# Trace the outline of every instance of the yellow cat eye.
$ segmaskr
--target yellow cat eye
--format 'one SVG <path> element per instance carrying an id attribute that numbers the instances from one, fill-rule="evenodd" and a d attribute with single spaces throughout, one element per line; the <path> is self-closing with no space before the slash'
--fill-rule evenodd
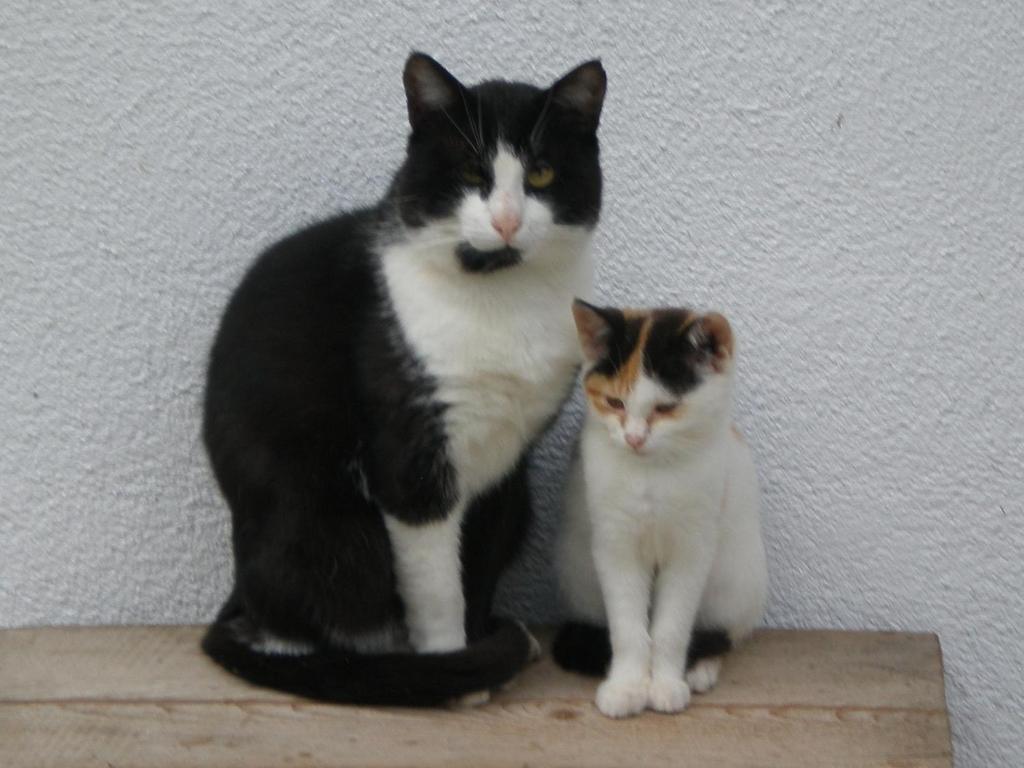
<path id="1" fill-rule="evenodd" d="M 676 408 L 678 404 L 672 403 L 664 403 L 660 404 L 657 404 L 654 409 L 656 413 L 661 414 L 668 414 L 673 412 Z"/>
<path id="2" fill-rule="evenodd" d="M 531 169 L 527 175 L 527 181 L 530 186 L 537 189 L 541 189 L 550 185 L 556 176 L 554 170 L 550 165 L 542 164 Z"/>
<path id="3" fill-rule="evenodd" d="M 608 406 L 616 410 L 622 410 L 624 407 L 624 403 L 621 399 L 613 397 L 606 397 L 606 401 Z"/>
<path id="4" fill-rule="evenodd" d="M 462 170 L 462 178 L 465 183 L 474 186 L 478 186 L 482 185 L 484 180 L 482 174 L 478 172 L 475 168 L 467 167 Z"/>

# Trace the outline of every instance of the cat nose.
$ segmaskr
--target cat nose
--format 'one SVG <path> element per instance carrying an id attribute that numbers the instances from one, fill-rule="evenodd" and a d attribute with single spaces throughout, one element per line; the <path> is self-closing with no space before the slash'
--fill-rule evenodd
<path id="1" fill-rule="evenodd" d="M 496 216 L 492 216 L 491 221 L 492 227 L 499 233 L 506 244 L 510 243 L 514 236 L 521 226 L 521 219 L 517 214 L 510 212 L 505 212 Z"/>
<path id="2" fill-rule="evenodd" d="M 646 441 L 646 435 L 640 434 L 626 433 L 625 438 L 628 445 L 635 450 L 639 450 L 643 446 Z"/>

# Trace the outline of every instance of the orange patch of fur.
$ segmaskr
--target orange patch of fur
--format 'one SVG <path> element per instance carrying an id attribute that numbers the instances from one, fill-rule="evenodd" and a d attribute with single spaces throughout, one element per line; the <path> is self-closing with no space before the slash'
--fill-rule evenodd
<path id="1" fill-rule="evenodd" d="M 636 344 L 630 355 L 613 377 L 591 372 L 584 381 L 585 392 L 592 408 L 602 415 L 616 414 L 625 419 L 621 411 L 608 405 L 607 398 L 615 398 L 625 401 L 642 372 L 644 352 L 651 330 L 658 317 L 666 314 L 681 315 L 681 321 L 678 327 L 680 333 L 685 333 L 696 323 L 700 324 L 702 330 L 714 339 L 719 352 L 711 364 L 720 372 L 734 353 L 734 340 L 731 327 L 727 319 L 719 313 L 711 312 L 702 316 L 685 309 L 646 309 L 622 308 L 621 312 L 626 320 L 642 319 L 642 323 Z M 681 417 L 685 410 L 685 403 L 680 403 L 672 412 L 663 414 L 654 411 L 650 414 L 649 423 Z M 732 425 L 733 436 L 741 442 L 746 442 L 736 427 Z"/>
<path id="2" fill-rule="evenodd" d="M 626 318 L 643 318 L 637 341 L 630 355 L 613 377 L 595 373 L 588 375 L 584 383 L 586 393 L 592 407 L 598 412 L 605 415 L 616 413 L 622 417 L 622 412 L 608 405 L 607 398 L 616 398 L 625 401 L 642 372 L 644 351 L 653 321 L 651 314 L 642 310 L 622 310 Z"/>
<path id="3" fill-rule="evenodd" d="M 716 370 L 720 372 L 727 361 L 734 356 L 734 336 L 728 320 L 718 312 L 710 312 L 701 319 L 703 330 L 714 338 L 719 351 L 713 365 Z"/>
<path id="4" fill-rule="evenodd" d="M 622 381 L 626 391 L 631 391 L 642 371 L 643 365 L 644 352 L 653 322 L 651 316 L 647 315 L 643 320 L 635 347 L 630 355 L 618 372 L 616 378 Z"/>

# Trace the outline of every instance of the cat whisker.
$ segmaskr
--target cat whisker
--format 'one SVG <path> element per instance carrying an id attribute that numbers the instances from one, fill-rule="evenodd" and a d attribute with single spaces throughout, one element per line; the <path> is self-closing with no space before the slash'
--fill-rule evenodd
<path id="1" fill-rule="evenodd" d="M 480 151 L 475 142 L 469 138 L 463 130 L 459 127 L 457 123 L 445 109 L 441 107 L 441 111 L 460 135 L 479 155 Z"/>
<path id="2" fill-rule="evenodd" d="M 536 121 L 530 135 L 530 142 L 531 148 L 535 153 L 539 151 L 539 141 L 542 133 L 546 125 L 548 113 L 552 98 L 551 92 L 549 92 L 541 112 Z"/>
<path id="3" fill-rule="evenodd" d="M 464 90 L 460 89 L 460 94 L 464 108 L 464 111 L 467 118 L 467 122 L 476 141 L 473 145 L 474 150 L 478 155 L 482 155 L 482 148 L 483 144 L 482 135 L 478 129 L 478 126 L 473 123 L 470 113 Z M 480 103 L 478 99 L 478 112 Z"/>
<path id="4" fill-rule="evenodd" d="M 478 97 L 477 102 L 477 129 L 479 137 L 480 137 L 481 147 L 483 146 L 483 134 L 482 111 L 482 102 Z"/>

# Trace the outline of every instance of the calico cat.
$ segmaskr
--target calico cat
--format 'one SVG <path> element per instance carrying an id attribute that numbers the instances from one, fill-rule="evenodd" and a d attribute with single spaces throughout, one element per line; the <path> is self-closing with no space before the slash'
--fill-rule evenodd
<path id="1" fill-rule="evenodd" d="M 311 226 L 270 247 L 251 267 L 227 305 L 209 359 L 203 432 L 212 468 L 232 514 L 235 587 L 203 642 L 205 652 L 228 670 L 254 683 L 318 699 L 382 705 L 435 705 L 505 683 L 521 669 L 531 651 L 531 638 L 520 625 L 491 617 L 492 601 L 499 576 L 516 552 L 529 522 L 526 453 L 569 394 L 579 364 L 569 306 L 572 296 L 591 289 L 592 267 L 587 247 L 600 212 L 602 183 L 596 134 L 607 81 L 599 61 L 584 63 L 545 89 L 515 82 L 489 81 L 467 88 L 429 56 L 415 52 L 404 67 L 410 133 L 405 160 L 380 203 Z"/>
<path id="2" fill-rule="evenodd" d="M 721 656 L 753 629 L 762 615 L 766 592 L 766 561 L 760 532 L 758 483 L 750 452 L 731 420 L 731 406 L 734 372 L 734 344 L 729 322 L 719 313 L 701 315 L 685 309 L 629 310 L 599 308 L 577 300 L 572 307 L 585 360 L 583 382 L 589 410 L 567 490 L 567 514 L 560 542 L 561 587 L 576 621 L 565 624 L 555 641 L 555 660 L 566 669 L 608 677 L 598 688 L 596 703 L 601 712 L 612 717 L 628 716 L 649 707 L 664 713 L 685 709 L 692 691 L 705 692 L 717 682 Z"/>

